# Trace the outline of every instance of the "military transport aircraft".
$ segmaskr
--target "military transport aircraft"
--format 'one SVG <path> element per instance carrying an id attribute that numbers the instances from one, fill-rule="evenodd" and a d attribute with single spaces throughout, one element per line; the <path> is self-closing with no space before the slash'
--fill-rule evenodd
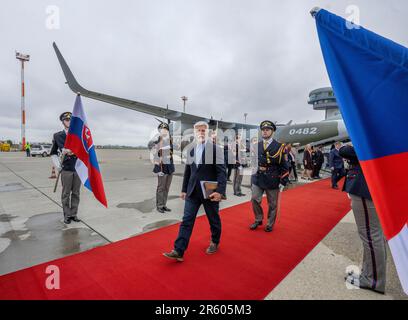
<path id="1" fill-rule="evenodd" d="M 207 122 L 211 130 L 220 130 L 238 133 L 239 131 L 246 132 L 246 138 L 249 139 L 250 132 L 256 132 L 258 125 L 230 122 L 220 120 L 216 120 L 211 117 L 207 118 L 174 110 L 168 108 L 156 106 L 136 101 L 108 95 L 88 90 L 82 87 L 76 80 L 60 51 L 54 42 L 53 46 L 69 87 L 72 91 L 85 97 L 116 105 L 161 118 L 167 119 L 173 139 L 177 139 L 177 133 L 183 134 L 187 130 L 191 130 L 193 124 L 199 121 L 203 121 Z M 277 124 L 277 130 L 275 134 L 275 138 L 280 141 L 286 143 L 291 143 L 301 147 L 307 144 L 318 145 L 323 145 L 332 143 L 336 141 L 343 141 L 349 139 L 343 120 L 339 119 L 327 119 L 320 122 L 297 124 L 291 124 L 292 120 L 286 125 L 281 125 Z M 182 149 L 184 143 L 180 143 Z M 266 119 L 269 116 L 265 115 Z"/>

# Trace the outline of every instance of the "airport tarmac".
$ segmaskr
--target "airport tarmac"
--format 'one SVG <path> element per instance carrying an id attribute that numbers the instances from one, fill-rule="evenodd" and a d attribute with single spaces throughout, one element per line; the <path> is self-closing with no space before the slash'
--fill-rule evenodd
<path id="1" fill-rule="evenodd" d="M 51 172 L 51 158 L 27 158 L 23 152 L 0 153 L 0 275 L 5 274 L 41 263 L 127 238 L 180 221 L 182 217 L 183 202 L 179 199 L 184 165 L 177 165 L 170 192 L 168 205 L 173 212 L 162 214 L 155 210 L 156 177 L 152 172 L 148 150 L 113 150 L 99 149 L 97 151 L 108 201 L 108 210 L 99 204 L 88 190 L 81 188 L 81 199 L 78 216 L 83 222 L 64 226 L 60 197 L 61 187 L 53 194 L 55 179 L 49 179 Z M 391 255 L 388 255 L 387 294 L 382 295 L 367 291 L 347 288 L 343 278 L 348 267 L 361 264 L 362 248 L 351 211 L 265 299 L 408 299 L 403 292 L 398 279 Z M 250 200 L 249 177 L 245 175 L 243 191 L 247 196 L 240 198 L 232 195 L 232 185 L 227 186 L 227 200 L 221 203 L 221 209 Z M 173 243 L 169 243 L 170 250 Z"/>

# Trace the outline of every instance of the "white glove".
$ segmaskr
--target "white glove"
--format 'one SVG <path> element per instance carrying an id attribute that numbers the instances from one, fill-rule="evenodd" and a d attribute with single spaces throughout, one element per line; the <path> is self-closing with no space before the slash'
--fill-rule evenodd
<path id="1" fill-rule="evenodd" d="M 165 175 L 163 172 L 158 172 L 158 176 L 161 177 Z"/>
<path id="2" fill-rule="evenodd" d="M 59 157 L 56 155 L 51 155 L 51 159 L 53 164 L 56 169 L 56 170 L 61 171 L 62 169 L 62 168 Z"/>
<path id="3" fill-rule="evenodd" d="M 73 154 L 71 150 L 69 149 L 63 148 L 62 150 L 62 154 L 64 155 L 68 154 L 66 155 L 72 155 Z"/>

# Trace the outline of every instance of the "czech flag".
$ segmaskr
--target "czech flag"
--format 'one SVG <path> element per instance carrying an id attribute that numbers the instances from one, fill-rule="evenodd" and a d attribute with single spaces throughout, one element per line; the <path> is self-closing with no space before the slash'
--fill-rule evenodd
<path id="1" fill-rule="evenodd" d="M 77 157 L 75 168 L 84 186 L 92 191 L 97 200 L 107 207 L 107 203 L 101 173 L 99 167 L 90 129 L 88 126 L 80 95 L 78 95 L 76 99 L 67 136 L 64 147 L 71 150 Z"/>
<path id="2" fill-rule="evenodd" d="M 408 133 L 408 52 L 407 48 L 321 9 L 315 16 L 318 34 L 327 70 L 348 131 L 358 156 L 386 237 L 388 241 L 404 291 L 408 294 L 408 202 Z"/>

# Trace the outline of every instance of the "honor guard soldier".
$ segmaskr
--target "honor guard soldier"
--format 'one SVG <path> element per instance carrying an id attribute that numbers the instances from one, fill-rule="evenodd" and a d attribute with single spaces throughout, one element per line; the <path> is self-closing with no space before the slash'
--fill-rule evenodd
<path id="1" fill-rule="evenodd" d="M 276 130 L 275 124 L 270 121 L 263 121 L 260 125 L 262 135 L 262 139 L 257 145 L 257 151 L 255 148 L 255 159 L 253 159 L 253 173 L 251 179 L 252 187 L 252 196 L 251 200 L 255 217 L 255 221 L 249 228 L 254 231 L 258 226 L 262 225 L 264 216 L 262 206 L 261 208 L 262 197 L 265 191 L 267 196 L 268 208 L 267 223 L 265 229 L 266 232 L 272 232 L 276 218 L 280 184 L 285 186 L 288 182 L 289 170 L 285 152 L 285 145 L 273 139 L 273 135 Z"/>
<path id="2" fill-rule="evenodd" d="M 54 165 L 57 170 L 60 171 L 62 186 L 63 186 L 61 198 L 64 216 L 64 223 L 69 225 L 71 221 L 77 222 L 81 221 L 77 218 L 77 214 L 80 198 L 80 193 L 81 181 L 76 171 L 75 166 L 77 158 L 69 149 L 65 149 L 64 146 L 70 124 L 72 113 L 70 112 L 65 112 L 60 115 L 60 120 L 63 124 L 64 130 L 61 131 L 54 134 L 53 138 L 53 142 L 50 154 Z"/>
<path id="3" fill-rule="evenodd" d="M 386 260 L 387 252 L 385 239 L 378 216 L 361 167 L 357 156 L 353 146 L 347 145 L 339 148 L 339 155 L 348 161 L 349 167 L 343 187 L 343 191 L 347 192 L 351 199 L 351 204 L 357 226 L 358 232 L 363 245 L 363 257 L 362 270 L 360 274 L 356 274 L 351 271 L 346 277 L 346 281 L 351 284 L 362 289 L 367 289 L 384 294 L 386 283 Z"/>
<path id="4" fill-rule="evenodd" d="M 156 205 L 157 209 L 160 213 L 164 213 L 171 210 L 166 206 L 170 187 L 173 175 L 175 168 L 173 158 L 173 143 L 169 133 L 169 125 L 163 122 L 158 126 L 159 138 L 154 147 L 154 164 L 153 172 L 157 174 L 158 178 L 158 182 L 156 194 Z"/>

